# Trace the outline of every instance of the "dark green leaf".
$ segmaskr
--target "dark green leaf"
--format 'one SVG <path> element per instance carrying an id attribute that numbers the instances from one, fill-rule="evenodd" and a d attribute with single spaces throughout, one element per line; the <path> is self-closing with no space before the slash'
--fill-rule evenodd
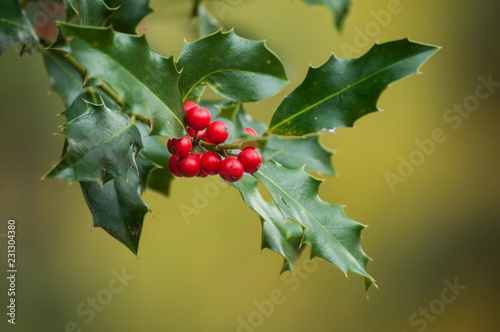
<path id="1" fill-rule="evenodd" d="M 212 16 L 204 6 L 201 3 L 198 7 L 198 13 L 197 11 L 199 21 L 198 24 L 198 31 L 200 38 L 204 37 L 217 31 L 222 28 L 222 25 L 218 22 L 216 18 Z"/>
<path id="2" fill-rule="evenodd" d="M 179 75 L 172 58 L 165 58 L 151 51 L 144 36 L 136 36 L 115 32 L 110 28 L 99 28 L 81 27 L 61 23 L 60 27 L 65 36 L 70 40 L 70 52 L 88 71 L 90 76 L 101 78 L 105 82 L 115 91 L 125 104 L 124 111 L 140 115 L 149 118 L 152 124 L 152 135 L 163 135 L 173 137 L 182 137 L 185 132 L 184 125 L 185 119 L 181 96 L 178 90 L 178 83 Z"/>
<path id="3" fill-rule="evenodd" d="M 28 45 L 31 52 L 38 46 L 38 40 L 35 32 L 20 6 L 18 0 L 0 0 L 0 54 L 1 54 L 12 45 L 19 44 L 23 44 Z"/>
<path id="4" fill-rule="evenodd" d="M 405 39 L 374 46 L 367 54 L 358 59 L 338 59 L 334 55 L 322 66 L 310 69 L 303 83 L 284 99 L 271 120 L 269 132 L 277 134 L 298 136 L 321 131 L 332 131 L 338 128 L 352 126 L 355 121 L 366 114 L 377 111 L 376 103 L 381 93 L 391 83 L 417 72 L 420 66 L 432 55 L 437 51 L 438 47 L 411 42 Z"/>
<path id="5" fill-rule="evenodd" d="M 149 129 L 144 123 L 137 122 L 136 125 L 139 129 L 142 135 L 142 141 L 145 149 L 141 151 L 141 155 L 154 163 L 161 168 L 155 168 L 151 173 L 147 185 L 150 188 L 168 196 L 170 188 L 170 184 L 173 179 L 173 176 L 168 168 L 168 162 L 171 156 L 171 155 L 164 143 L 161 142 L 160 138 L 153 136 L 149 136 Z"/>
<path id="6" fill-rule="evenodd" d="M 148 14 L 153 11 L 149 6 L 149 0 L 105 0 L 107 5 L 114 8 L 118 8 L 116 12 L 111 16 L 106 25 L 113 25 L 114 30 L 130 34 L 136 34 L 136 29 L 141 20 Z"/>
<path id="7" fill-rule="evenodd" d="M 333 153 L 322 145 L 319 140 L 319 135 L 315 135 L 304 137 L 286 137 L 271 135 L 265 142 L 262 156 L 264 160 L 272 159 L 276 161 L 287 168 L 293 169 L 301 167 L 304 165 L 306 170 L 334 176 L 335 174 L 331 160 Z"/>
<path id="8" fill-rule="evenodd" d="M 250 208 L 260 215 L 263 229 L 262 242 L 262 249 L 267 248 L 278 253 L 284 257 L 284 264 L 281 272 L 288 270 L 293 271 L 292 265 L 300 256 L 301 251 L 300 246 L 303 233 L 302 227 L 292 222 L 286 222 L 281 214 L 274 204 L 265 201 L 258 190 L 257 185 L 258 181 L 253 178 L 244 177 L 237 182 L 232 184 L 235 188 L 239 190 L 243 198 Z"/>
<path id="9" fill-rule="evenodd" d="M 118 177 L 106 183 L 101 187 L 97 182 L 91 181 L 81 181 L 80 183 L 85 199 L 93 217 L 93 223 L 94 227 L 100 227 L 131 250 L 137 256 L 144 215 L 150 210 L 141 197 L 143 189 L 143 185 L 147 178 L 149 172 L 154 166 L 143 158 L 138 158 L 137 161 L 140 177 L 135 170 L 131 170 L 128 176 L 128 180 Z"/>
<path id="10" fill-rule="evenodd" d="M 347 15 L 350 5 L 350 0 L 303 0 L 311 5 L 316 5 L 318 4 L 327 6 L 331 11 L 335 19 L 335 23 L 337 30 L 341 30 L 346 15 Z"/>
<path id="11" fill-rule="evenodd" d="M 66 107 L 72 104 L 75 99 L 81 92 L 83 85 L 83 81 L 82 77 L 77 70 L 74 69 L 67 61 L 67 56 L 65 53 L 48 50 L 43 50 L 43 59 L 49 76 L 50 84 L 50 88 L 57 92 L 63 101 Z"/>
<path id="12" fill-rule="evenodd" d="M 98 26 L 100 27 L 105 26 L 108 19 L 116 11 L 106 5 L 103 0 L 64 0 L 66 7 L 66 21 L 72 23 L 84 26 Z"/>
<path id="13" fill-rule="evenodd" d="M 321 181 L 310 176 L 303 169 L 291 170 L 283 167 L 273 161 L 269 161 L 260 168 L 260 170 L 253 175 L 266 186 L 272 196 L 274 201 L 285 218 L 294 220 L 307 228 L 304 232 L 304 237 L 303 241 L 311 247 L 311 258 L 319 257 L 337 265 L 346 275 L 349 270 L 364 276 L 368 286 L 376 283 L 373 279 L 365 270 L 369 258 L 362 250 L 360 244 L 361 231 L 364 226 L 350 219 L 344 214 L 342 205 L 332 205 L 321 200 L 318 195 L 319 186 Z"/>
<path id="14" fill-rule="evenodd" d="M 119 106 L 108 96 L 98 88 L 94 87 L 91 89 L 87 89 L 81 92 L 75 99 L 69 108 L 65 112 L 61 113 L 66 116 L 68 122 L 69 122 L 83 114 L 87 111 L 87 102 L 95 104 L 99 104 L 102 99 L 106 107 L 114 111 L 120 110 Z"/>
<path id="15" fill-rule="evenodd" d="M 140 132 L 127 116 L 110 110 L 103 104 L 98 105 L 88 103 L 88 111 L 65 124 L 65 135 L 70 143 L 67 151 L 59 163 L 46 174 L 44 178 L 56 178 L 67 179 L 70 183 L 76 181 L 96 181 L 101 185 L 119 176 L 126 177 L 130 168 L 137 168 L 135 159 L 137 154 L 142 147 Z"/>
<path id="16" fill-rule="evenodd" d="M 263 42 L 251 41 L 237 36 L 233 31 L 227 32 L 220 31 L 192 43 L 186 43 L 177 63 L 182 72 L 179 85 L 184 100 L 196 100 L 197 96 L 192 94 L 193 90 L 200 85 L 208 84 L 212 89 L 225 98 L 236 101 L 255 101 L 267 98 L 279 92 L 288 81 L 282 64 L 275 54 L 268 49 Z"/>

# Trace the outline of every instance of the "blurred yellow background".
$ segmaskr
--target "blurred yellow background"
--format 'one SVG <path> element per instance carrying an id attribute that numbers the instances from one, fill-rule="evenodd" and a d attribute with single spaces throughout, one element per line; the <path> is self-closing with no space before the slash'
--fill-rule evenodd
<path id="1" fill-rule="evenodd" d="M 346 205 L 346 214 L 369 227 L 363 231 L 362 247 L 375 260 L 367 266 L 381 288 L 370 290 L 370 299 L 366 301 L 362 278 L 352 273 L 347 280 L 339 269 L 319 259 L 307 264 L 307 253 L 297 264 L 297 276 L 279 275 L 283 258 L 268 250 L 261 252 L 261 226 L 258 216 L 245 206 L 236 190 L 225 187 L 187 221 L 178 208 L 182 204 L 193 206 L 193 194 L 220 180 L 214 178 L 174 181 L 170 199 L 153 192 L 145 193 L 145 201 L 154 212 L 145 218 L 138 258 L 101 229 L 92 229 L 92 220 L 78 185 L 56 180 L 38 180 L 58 160 L 64 138 L 52 135 L 64 121 L 62 102 L 54 92 L 48 93 L 49 85 L 40 54 L 19 58 L 12 48 L 0 57 L 0 95 L 2 154 L 0 165 L 0 246 L 3 271 L 5 266 L 7 219 L 17 220 L 17 325 L 11 330 L 28 331 L 356 331 L 500 331 L 498 298 L 500 207 L 499 195 L 500 87 L 491 87 L 490 96 L 452 122 L 448 110 L 473 100 L 480 76 L 500 83 L 500 2 L 492 0 L 399 1 L 398 12 L 379 22 L 381 10 L 388 10 L 395 0 L 355 1 L 342 33 L 335 31 L 330 13 L 324 6 L 311 8 L 299 0 L 216 0 L 206 5 L 224 24 L 246 38 L 262 40 L 283 60 L 291 83 L 275 97 L 246 107 L 255 118 L 267 122 L 282 99 L 304 80 L 309 65 L 318 66 L 325 62 L 334 50 L 338 56 L 361 57 L 374 43 L 406 38 L 444 47 L 422 67 L 423 75 L 415 75 L 393 85 L 382 95 L 378 105 L 383 111 L 359 119 L 355 129 L 347 128 L 322 137 L 323 144 L 337 151 L 332 161 L 340 177 L 328 178 L 321 187 L 321 197 L 328 202 Z M 190 1 L 160 0 L 150 3 L 158 11 L 149 15 L 142 26 L 155 53 L 179 56 L 185 39 L 195 41 L 194 23 L 189 21 Z M 427 141 L 438 127 L 447 137 L 428 156 L 418 152 L 417 142 Z M 387 171 L 397 175 L 401 160 L 412 159 L 418 164 L 396 183 L 388 184 Z M 3 276 L 0 282 L 1 314 L 0 330 L 8 331 L 5 312 L 7 283 Z"/>

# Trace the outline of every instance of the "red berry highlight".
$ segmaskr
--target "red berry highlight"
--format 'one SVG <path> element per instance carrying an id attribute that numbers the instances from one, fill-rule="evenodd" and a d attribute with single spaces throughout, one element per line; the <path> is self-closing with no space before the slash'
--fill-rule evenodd
<path id="1" fill-rule="evenodd" d="M 244 173 L 244 169 L 241 162 L 234 158 L 226 158 L 220 163 L 219 172 L 221 178 L 228 182 L 235 182 L 241 179 Z"/>
<path id="2" fill-rule="evenodd" d="M 214 175 L 218 173 L 220 164 L 222 161 L 222 159 L 217 153 L 213 152 L 206 152 L 208 153 L 204 154 L 201 160 L 201 168 L 206 174 L 210 175 Z"/>
<path id="3" fill-rule="evenodd" d="M 196 176 L 199 173 L 200 169 L 200 161 L 199 157 L 193 154 L 190 154 L 186 156 L 181 158 L 177 161 L 177 171 L 184 177 L 188 177 L 188 178 Z"/>
<path id="4" fill-rule="evenodd" d="M 215 144 L 223 143 L 228 137 L 229 133 L 227 125 L 224 122 L 220 121 L 214 121 L 208 126 L 207 131 L 206 130 L 208 140 L 214 143 Z"/>
<path id="5" fill-rule="evenodd" d="M 170 171 L 173 175 L 177 177 L 181 177 L 177 169 L 177 162 L 179 158 L 176 156 L 171 156 L 169 159 L 168 163 L 168 167 Z"/>
<path id="6" fill-rule="evenodd" d="M 167 147 L 170 153 L 175 156 L 179 157 L 183 157 L 187 156 L 190 152 L 192 148 L 192 143 L 190 138 L 186 136 L 180 139 L 173 138 L 169 139 L 167 143 Z"/>
<path id="7" fill-rule="evenodd" d="M 189 110 L 186 116 L 186 121 L 189 126 L 193 129 L 198 131 L 206 129 L 209 125 L 211 120 L 211 116 L 209 111 L 205 107 L 199 106 Z"/>
<path id="8" fill-rule="evenodd" d="M 251 174 L 256 172 L 259 169 L 262 162 L 262 159 L 259 153 L 259 152 L 252 148 L 246 148 L 238 154 L 238 159 L 241 163 L 243 165 L 244 171 Z"/>

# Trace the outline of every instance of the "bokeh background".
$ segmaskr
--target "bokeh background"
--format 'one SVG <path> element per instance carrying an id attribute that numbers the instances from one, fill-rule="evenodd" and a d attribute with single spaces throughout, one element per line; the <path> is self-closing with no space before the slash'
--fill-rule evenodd
<path id="1" fill-rule="evenodd" d="M 391 0 L 356 0 L 341 34 L 334 29 L 329 11 L 324 7 L 309 8 L 303 1 L 275 0 L 208 1 L 207 7 L 229 28 L 235 27 L 237 34 L 266 42 L 283 60 L 291 82 L 278 96 L 246 107 L 255 118 L 267 122 L 283 97 L 303 81 L 309 65 L 320 66 L 334 50 L 338 56 L 361 57 L 374 43 L 406 38 L 444 47 L 422 67 L 423 75 L 414 75 L 395 84 L 383 93 L 378 105 L 383 111 L 364 117 L 354 127 L 323 136 L 322 143 L 338 152 L 332 160 L 340 177 L 328 178 L 321 186 L 320 196 L 328 202 L 346 205 L 345 212 L 355 220 L 370 226 L 363 233 L 362 247 L 374 259 L 367 267 L 381 288 L 371 290 L 369 301 L 365 296 L 362 278 L 352 273 L 347 280 L 337 268 L 323 261 L 307 262 L 307 254 L 297 263 L 298 275 L 279 276 L 282 258 L 269 250 L 261 251 L 261 226 L 258 216 L 247 208 L 234 188 L 224 188 L 197 214 L 186 220 L 178 209 L 181 204 L 191 205 L 195 190 L 202 190 L 215 179 L 175 180 L 170 199 L 148 191 L 144 198 L 154 212 L 145 218 L 138 258 L 101 229 L 92 229 L 92 221 L 78 185 L 56 180 L 39 179 L 59 158 L 64 138 L 52 135 L 65 120 L 55 115 L 63 111 L 63 104 L 55 93 L 51 92 L 40 54 L 19 58 L 12 48 L 0 57 L 1 158 L 0 163 L 0 266 L 6 271 L 6 223 L 9 218 L 17 220 L 17 325 L 9 326 L 2 308 L 0 330 L 26 331 L 401 331 L 500 331 L 498 312 L 500 186 L 499 129 L 500 86 L 472 112 L 468 112 L 458 129 L 442 118 L 446 111 L 475 93 L 479 75 L 500 82 L 500 2 L 493 0 L 400 1 L 401 12 L 392 15 L 387 25 L 371 31 L 367 45 L 359 44 L 359 31 L 378 26 L 371 11 L 387 10 Z M 141 25 L 154 51 L 166 56 L 180 54 L 184 39 L 195 41 L 194 22 L 189 21 L 190 1 L 152 0 L 154 11 Z M 418 148 L 414 140 L 428 139 L 435 128 L 442 128 L 448 138 L 392 191 L 385 177 L 386 172 L 397 173 L 400 162 Z M 123 271 L 129 278 L 120 291 L 108 298 L 110 283 Z M 440 299 L 448 287 L 446 281 L 464 286 L 448 304 Z M 5 277 L 0 278 L 1 307 L 5 309 L 7 284 Z M 90 314 L 87 301 L 98 296 L 104 304 Z M 283 294 L 270 314 L 269 301 L 276 294 Z M 359 49 L 348 55 L 340 45 L 352 45 Z M 259 302 L 268 312 L 259 314 Z"/>

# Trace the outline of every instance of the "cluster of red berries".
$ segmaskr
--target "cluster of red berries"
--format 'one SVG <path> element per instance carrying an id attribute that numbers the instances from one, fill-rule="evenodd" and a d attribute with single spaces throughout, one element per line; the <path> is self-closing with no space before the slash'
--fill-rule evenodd
<path id="1" fill-rule="evenodd" d="M 172 155 L 168 164 L 170 172 L 175 176 L 180 177 L 204 177 L 219 174 L 224 181 L 232 182 L 236 182 L 243 176 L 244 172 L 252 174 L 258 170 L 262 161 L 260 154 L 251 146 L 246 147 L 236 155 L 229 152 L 220 145 L 224 143 L 229 135 L 228 127 L 224 122 L 220 121 L 211 122 L 211 116 L 209 111 L 204 107 L 200 106 L 193 102 L 187 101 L 184 105 L 188 135 L 180 139 L 172 138 L 168 140 L 167 147 Z M 245 128 L 246 133 L 257 138 L 256 132 L 250 128 Z M 209 143 L 203 146 L 201 142 Z"/>

